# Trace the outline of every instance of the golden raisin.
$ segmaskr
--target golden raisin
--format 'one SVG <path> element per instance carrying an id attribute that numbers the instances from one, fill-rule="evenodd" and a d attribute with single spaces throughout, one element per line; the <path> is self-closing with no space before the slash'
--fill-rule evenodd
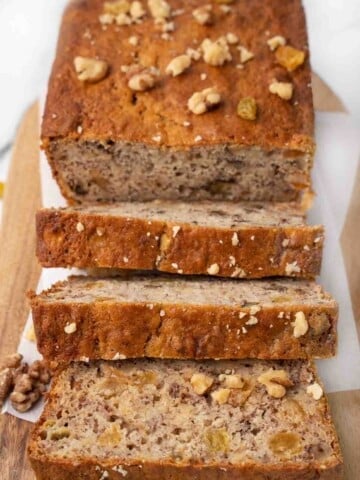
<path id="1" fill-rule="evenodd" d="M 204 436 L 204 440 L 206 445 L 210 451 L 215 452 L 227 452 L 229 448 L 229 436 L 226 430 L 224 428 L 220 429 L 210 429 L 205 432 Z"/>
<path id="2" fill-rule="evenodd" d="M 269 447 L 274 454 L 283 457 L 290 457 L 300 453 L 303 449 L 300 436 L 294 433 L 290 432 L 279 432 L 271 437 L 269 441 Z"/>
<path id="3" fill-rule="evenodd" d="M 239 102 L 237 108 L 237 113 L 240 118 L 247 120 L 255 120 L 257 115 L 257 105 L 255 99 L 252 97 L 243 97 Z"/>
<path id="4" fill-rule="evenodd" d="M 279 64 L 285 68 L 290 72 L 295 70 L 304 63 L 305 57 L 305 53 L 302 51 L 290 46 L 285 45 L 279 47 L 276 51 L 275 55 L 277 60 Z"/>

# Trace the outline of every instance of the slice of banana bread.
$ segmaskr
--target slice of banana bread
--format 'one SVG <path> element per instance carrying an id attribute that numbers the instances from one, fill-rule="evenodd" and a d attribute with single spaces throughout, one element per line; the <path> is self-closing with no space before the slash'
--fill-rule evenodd
<path id="1" fill-rule="evenodd" d="M 301 201 L 309 195 L 314 148 L 312 91 L 308 44 L 304 14 L 300 0 L 203 1 L 197 0 L 169 0 L 131 1 L 80 0 L 70 2 L 63 19 L 56 56 L 50 81 L 42 128 L 42 144 L 63 194 L 71 202 L 79 203 L 163 199 L 274 201 Z"/>
<path id="2" fill-rule="evenodd" d="M 312 278 L 320 272 L 324 235 L 322 226 L 306 226 L 303 210 L 293 204 L 244 204 L 205 201 L 191 204 L 177 201 L 156 201 L 141 203 L 121 203 L 114 205 L 79 207 L 40 210 L 37 215 L 37 256 L 44 267 L 112 268 L 146 270 L 157 270 L 165 272 L 183 274 L 207 274 L 216 276 L 246 278 L 257 278 L 273 276 L 288 276 Z"/>
<path id="3" fill-rule="evenodd" d="M 251 480 L 338 480 L 342 478 L 342 456 L 322 387 L 310 362 L 242 362 L 138 361 L 77 363 L 60 372 L 53 382 L 45 409 L 31 436 L 28 448 L 31 462 L 38 480 L 72 480 L 76 478 L 90 480 L 141 480 L 228 480 L 232 479 Z"/>
<path id="4" fill-rule="evenodd" d="M 31 305 L 39 352 L 49 361 L 66 362 L 86 358 L 108 360 L 127 357 L 190 358 L 200 359 L 213 358 L 245 358 L 286 359 L 331 357 L 335 354 L 337 340 L 336 329 L 338 310 L 337 303 L 314 282 L 289 279 L 243 281 L 211 279 L 186 278 L 167 276 L 132 276 L 107 279 L 97 279 L 89 277 L 70 277 L 67 282 L 61 282 L 39 295 L 31 294 Z"/>

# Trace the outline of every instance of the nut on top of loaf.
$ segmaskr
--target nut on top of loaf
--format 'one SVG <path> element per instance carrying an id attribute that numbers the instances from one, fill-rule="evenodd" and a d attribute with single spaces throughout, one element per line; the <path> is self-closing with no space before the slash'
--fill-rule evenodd
<path id="1" fill-rule="evenodd" d="M 170 147 L 187 147 L 202 143 L 207 145 L 230 144 L 259 147 L 268 150 L 275 148 L 292 149 L 311 153 L 313 149 L 313 113 L 310 83 L 310 72 L 305 24 L 300 1 L 264 0 L 220 2 L 212 1 L 204 6 L 197 0 L 111 0 L 86 0 L 69 4 L 65 14 L 55 64 L 50 84 L 42 134 L 43 139 L 69 136 L 72 138 L 118 140 Z M 204 109 L 200 115 L 188 104 L 193 95 L 208 89 L 214 90 L 221 100 Z M 252 109 L 239 109 L 239 104 L 245 97 Z M 283 93 L 279 86 L 286 85 L 291 94 Z M 154 141 L 160 135 L 162 141 Z"/>

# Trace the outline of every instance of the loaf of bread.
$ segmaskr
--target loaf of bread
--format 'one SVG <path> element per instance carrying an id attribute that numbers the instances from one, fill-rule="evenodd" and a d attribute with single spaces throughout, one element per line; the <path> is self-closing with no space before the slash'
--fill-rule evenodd
<path id="1" fill-rule="evenodd" d="M 170 0 L 130 1 L 79 0 L 70 2 L 63 19 L 55 62 L 50 80 L 42 128 L 42 145 L 64 196 L 73 203 L 163 199 L 274 201 L 308 201 L 311 181 L 310 176 L 314 153 L 312 93 L 308 45 L 304 15 L 300 0 L 272 0 L 230 1 Z"/>
<path id="2" fill-rule="evenodd" d="M 245 281 L 172 277 L 132 276 L 107 279 L 97 279 L 89 277 L 72 277 L 66 282 L 57 283 L 50 289 L 38 295 L 31 293 L 31 304 L 38 348 L 46 360 L 60 362 L 88 359 L 92 360 L 148 357 L 189 359 L 223 358 L 228 359 L 243 358 L 286 359 L 331 357 L 336 351 L 336 329 L 338 310 L 337 303 L 314 282 L 288 279 Z"/>
<path id="3" fill-rule="evenodd" d="M 228 202 L 215 202 L 205 201 L 191 204 L 177 201 L 155 201 L 142 203 L 121 203 L 114 205 L 71 207 L 64 209 L 43 209 L 37 213 L 37 254 L 42 266 L 49 267 L 110 268 L 160 271 L 181 274 L 201 274 L 226 277 L 255 278 L 274 276 L 288 276 L 312 278 L 320 272 L 324 235 L 322 226 L 306 226 L 303 212 L 293 204 L 239 204 Z"/>
<path id="4" fill-rule="evenodd" d="M 329 408 L 321 386 L 312 365 L 306 362 L 242 362 L 140 361 L 132 361 L 70 365 L 54 379 L 45 409 L 30 438 L 29 449 L 30 460 L 38 480 L 106 479 L 111 480 L 210 480 L 305 480 L 338 480 L 342 478 L 341 471 L 342 459 L 336 434 L 330 418 Z"/>

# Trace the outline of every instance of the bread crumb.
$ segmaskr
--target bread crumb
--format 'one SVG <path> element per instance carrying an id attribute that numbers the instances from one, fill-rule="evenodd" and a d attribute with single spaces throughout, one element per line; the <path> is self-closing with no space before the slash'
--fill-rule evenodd
<path id="1" fill-rule="evenodd" d="M 124 263 L 128 263 L 129 262 L 129 258 L 125 256 L 123 258 Z"/>
<path id="2" fill-rule="evenodd" d="M 121 474 L 124 478 L 128 473 L 127 469 L 126 471 L 122 466 L 116 466 L 112 468 L 112 470 L 117 472 Z"/>
<path id="3" fill-rule="evenodd" d="M 80 222 L 78 222 L 76 226 L 76 230 L 80 233 L 84 231 L 85 229 L 84 225 Z"/>
<path id="4" fill-rule="evenodd" d="M 71 323 L 67 323 L 65 327 L 64 328 L 64 332 L 68 334 L 71 334 L 76 332 L 77 328 L 77 326 L 75 322 Z"/>
<path id="5" fill-rule="evenodd" d="M 318 243 L 323 239 L 321 237 L 317 237 L 316 239 L 315 237 L 314 244 Z"/>
<path id="6" fill-rule="evenodd" d="M 184 127 L 188 127 L 191 126 L 191 122 L 187 121 L 184 121 L 183 124 Z"/>
<path id="7" fill-rule="evenodd" d="M 177 263 L 172 263 L 171 265 L 173 269 L 177 270 L 179 267 Z"/>
<path id="8" fill-rule="evenodd" d="M 302 248 L 306 251 L 309 251 L 310 249 L 311 248 L 307 245 L 306 245 Z"/>
<path id="9" fill-rule="evenodd" d="M 203 138 L 201 137 L 203 136 L 197 135 L 194 140 L 196 142 L 201 142 Z"/>
<path id="10" fill-rule="evenodd" d="M 255 240 L 255 236 L 253 235 L 250 237 L 251 241 L 254 241 Z"/>
<path id="11" fill-rule="evenodd" d="M 230 255 L 229 258 L 229 263 L 230 267 L 232 267 L 236 265 L 236 260 L 234 256 Z"/>
<path id="12" fill-rule="evenodd" d="M 153 135 L 152 140 L 158 143 L 160 143 L 162 138 L 160 134 L 154 136 Z"/>
<path id="13" fill-rule="evenodd" d="M 207 74 L 206 73 L 202 73 L 200 76 L 200 79 L 203 81 L 207 79 Z"/>
<path id="14" fill-rule="evenodd" d="M 247 333 L 247 329 L 243 326 L 240 328 L 242 329 L 242 333 L 245 334 Z"/>
<path id="15" fill-rule="evenodd" d="M 306 392 L 307 390 L 307 394 L 311 395 L 315 400 L 319 400 L 323 395 L 323 390 L 321 386 L 316 382 L 311 385 L 308 386 Z"/>
<path id="16" fill-rule="evenodd" d="M 98 227 L 97 226 L 96 231 L 97 235 L 99 236 L 103 236 L 104 234 L 104 230 L 102 228 Z"/>
<path id="17" fill-rule="evenodd" d="M 217 263 L 214 263 L 207 269 L 207 273 L 210 275 L 215 275 L 219 273 L 220 269 L 219 265 Z"/>

